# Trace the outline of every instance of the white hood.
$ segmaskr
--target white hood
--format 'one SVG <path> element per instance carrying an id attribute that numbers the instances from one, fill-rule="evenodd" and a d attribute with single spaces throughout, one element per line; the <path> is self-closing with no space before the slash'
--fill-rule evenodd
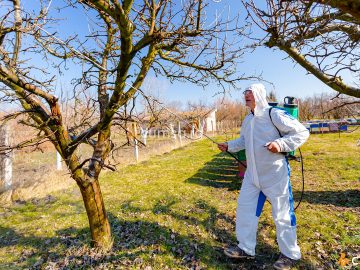
<path id="1" fill-rule="evenodd" d="M 249 86 L 246 90 L 251 90 L 254 96 L 255 100 L 255 106 L 254 115 L 256 116 L 260 116 L 264 114 L 265 109 L 269 108 L 270 107 L 268 104 L 266 96 L 266 91 L 264 85 L 260 83 L 256 83 L 258 84 L 253 84 Z"/>

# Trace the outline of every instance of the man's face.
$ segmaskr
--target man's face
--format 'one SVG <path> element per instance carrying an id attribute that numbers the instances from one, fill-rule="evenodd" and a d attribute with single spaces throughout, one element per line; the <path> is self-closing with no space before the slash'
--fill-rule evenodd
<path id="1" fill-rule="evenodd" d="M 243 92 L 245 93 L 244 94 L 246 105 L 247 106 L 252 110 L 254 110 L 255 106 L 255 99 L 253 94 L 251 90 L 247 90 Z"/>

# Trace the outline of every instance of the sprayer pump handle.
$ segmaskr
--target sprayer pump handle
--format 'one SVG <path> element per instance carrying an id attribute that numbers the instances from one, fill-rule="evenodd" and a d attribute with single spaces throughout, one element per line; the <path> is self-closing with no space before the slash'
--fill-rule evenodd
<path id="1" fill-rule="evenodd" d="M 298 103 L 296 98 L 295 97 L 287 96 L 284 98 L 284 104 L 296 104 Z M 297 102 L 294 102 L 295 101 Z"/>

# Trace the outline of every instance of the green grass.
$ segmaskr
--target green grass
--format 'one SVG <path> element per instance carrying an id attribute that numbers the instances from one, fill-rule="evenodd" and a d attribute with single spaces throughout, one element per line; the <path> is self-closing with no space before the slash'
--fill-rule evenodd
<path id="1" fill-rule="evenodd" d="M 52 194 L 45 198 L 30 201 L 0 210 L 0 269 L 22 269 L 26 268 L 43 269 L 111 269 L 159 269 L 270 269 L 278 254 L 270 205 L 266 204 L 259 224 L 257 254 L 256 262 L 239 262 L 227 260 L 222 253 L 222 247 L 236 243 L 234 231 L 236 202 L 241 183 L 235 176 L 237 167 L 232 158 L 220 153 L 209 140 L 203 140 L 142 163 L 121 168 L 117 173 L 104 173 L 100 181 L 112 228 L 115 246 L 111 252 L 101 253 L 89 247 L 89 231 L 87 221 L 79 190 L 72 189 Z M 306 185 L 303 201 L 296 213 L 298 225 L 298 240 L 304 256 L 296 269 L 340 269 L 337 262 L 342 252 L 351 260 L 352 256 L 359 255 L 360 239 L 359 219 L 360 209 L 360 147 L 356 146 L 360 131 L 352 133 L 334 134 L 312 135 L 302 150 L 304 156 Z M 300 165 L 292 162 L 292 181 L 295 200 L 300 197 L 301 189 Z"/>

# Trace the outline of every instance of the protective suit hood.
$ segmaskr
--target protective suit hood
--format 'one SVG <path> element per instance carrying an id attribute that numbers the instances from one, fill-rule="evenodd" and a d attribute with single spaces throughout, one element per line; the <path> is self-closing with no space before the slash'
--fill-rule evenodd
<path id="1" fill-rule="evenodd" d="M 249 86 L 246 90 L 251 90 L 254 96 L 255 100 L 255 105 L 254 114 L 255 116 L 259 116 L 263 115 L 266 109 L 270 107 L 268 104 L 266 96 L 266 91 L 264 85 L 260 83 L 256 83 Z"/>

